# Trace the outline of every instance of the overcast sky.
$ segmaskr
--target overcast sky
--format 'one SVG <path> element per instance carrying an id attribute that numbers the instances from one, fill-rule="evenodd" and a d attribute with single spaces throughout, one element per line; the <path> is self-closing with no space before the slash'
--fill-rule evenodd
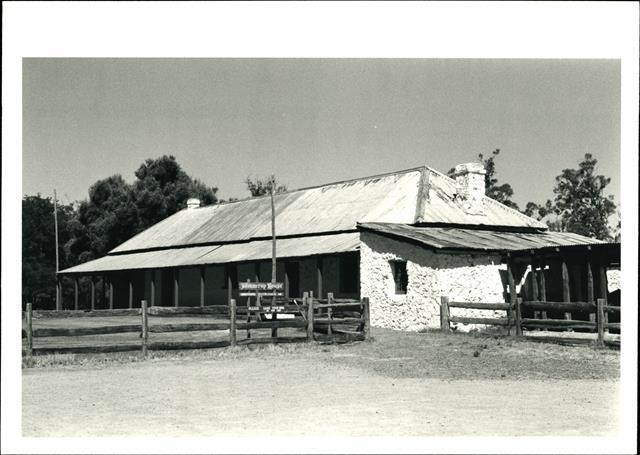
<path id="1" fill-rule="evenodd" d="M 613 179 L 608 191 L 619 201 L 620 133 L 620 69 L 618 60 L 272 59 L 24 59 L 23 64 L 23 194 L 51 195 L 54 187 L 63 203 L 86 198 L 89 186 L 97 180 L 118 173 L 131 182 L 138 167 L 145 159 L 173 153 L 186 172 L 219 189 L 219 198 L 248 196 L 243 181 L 248 175 L 276 174 L 290 189 L 404 169 L 425 164 L 444 172 L 458 163 L 473 161 L 477 155 L 501 148 L 497 166 L 499 180 L 513 185 L 515 201 L 522 206 L 528 201 L 540 202 L 552 197 L 554 178 L 565 167 L 576 167 L 586 152 L 599 158 L 598 171 Z"/>

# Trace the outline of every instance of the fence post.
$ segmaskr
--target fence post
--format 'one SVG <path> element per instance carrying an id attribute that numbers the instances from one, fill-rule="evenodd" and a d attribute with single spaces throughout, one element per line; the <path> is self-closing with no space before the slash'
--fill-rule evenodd
<path id="1" fill-rule="evenodd" d="M 274 308 L 276 307 L 276 299 L 275 294 L 272 299 L 272 304 L 271 302 L 272 307 L 271 312 L 271 320 L 274 324 L 277 320 L 277 312 Z M 271 330 L 271 337 L 273 338 L 277 338 L 278 334 L 278 332 L 277 325 L 274 325 Z"/>
<path id="2" fill-rule="evenodd" d="M 143 357 L 146 357 L 148 352 L 148 321 L 147 304 L 147 300 L 141 300 L 141 323 L 142 353 Z"/>
<path id="3" fill-rule="evenodd" d="M 307 318 L 307 338 L 309 342 L 314 340 L 313 334 L 314 326 L 314 316 L 313 299 L 313 295 L 311 292 L 308 298 L 307 296 L 308 311 Z"/>
<path id="4" fill-rule="evenodd" d="M 331 323 L 332 319 L 332 314 L 333 312 L 331 307 L 327 307 L 327 317 L 329 321 L 329 323 L 327 326 L 327 335 L 331 337 L 333 332 Z M 327 303 L 330 304 L 334 303 L 333 300 L 333 293 L 331 292 L 332 293 L 327 293 Z"/>
<path id="5" fill-rule="evenodd" d="M 441 296 L 440 320 L 441 324 L 441 330 L 445 332 L 450 332 L 449 309 L 449 298 L 445 296 Z"/>
<path id="6" fill-rule="evenodd" d="M 236 303 L 235 299 L 230 299 L 230 346 L 236 346 Z"/>
<path id="7" fill-rule="evenodd" d="M 27 343 L 26 352 L 26 356 L 31 358 L 33 349 L 33 341 L 32 318 L 32 303 L 27 303 L 26 306 L 26 338 Z"/>
<path id="8" fill-rule="evenodd" d="M 597 345 L 604 345 L 604 326 L 605 322 L 604 313 L 604 307 L 605 299 L 597 299 L 596 304 L 597 315 L 596 319 L 598 336 L 597 334 Z"/>
<path id="9" fill-rule="evenodd" d="M 521 306 L 522 298 L 518 297 L 516 300 L 515 307 L 515 313 L 516 317 L 515 322 L 515 333 L 517 337 L 518 337 L 522 336 L 521 313 Z"/>
<path id="10" fill-rule="evenodd" d="M 363 308 L 364 326 L 363 328 L 365 340 L 370 338 L 370 309 L 369 298 L 367 297 L 362 298 L 363 304 Z"/>

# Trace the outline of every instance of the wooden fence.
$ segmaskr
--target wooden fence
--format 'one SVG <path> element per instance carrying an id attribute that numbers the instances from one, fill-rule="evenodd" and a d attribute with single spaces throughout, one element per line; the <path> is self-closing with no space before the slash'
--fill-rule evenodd
<path id="1" fill-rule="evenodd" d="M 505 327 L 516 336 L 523 336 L 523 329 L 532 330 L 538 329 L 557 330 L 563 330 L 584 329 L 597 334 L 597 343 L 601 345 L 605 343 L 614 344 L 620 344 L 614 341 L 604 339 L 605 331 L 612 329 L 620 331 L 621 323 L 608 323 L 607 313 L 620 313 L 620 307 L 606 305 L 605 299 L 597 299 L 595 303 L 585 302 L 559 302 L 537 301 L 523 301 L 518 297 L 514 303 L 455 302 L 444 296 L 441 299 L 441 329 L 447 332 L 451 330 L 450 323 L 494 325 Z M 568 314 L 583 313 L 595 313 L 595 319 L 590 321 L 571 319 L 545 319 L 523 318 L 521 313 L 524 308 L 536 311 L 548 312 L 555 311 Z M 451 316 L 449 308 L 457 308 L 501 311 L 506 311 L 506 317 L 496 318 L 461 317 Z"/>
<path id="2" fill-rule="evenodd" d="M 140 309 L 75 311 L 32 311 L 32 305 L 28 302 L 24 316 L 26 328 L 22 331 L 26 341 L 26 355 L 58 353 L 90 353 L 135 351 L 139 350 L 145 355 L 151 350 L 214 348 L 250 344 L 314 341 L 337 343 L 369 339 L 370 330 L 368 297 L 361 300 L 335 299 L 331 293 L 327 299 L 314 299 L 312 293 L 306 293 L 302 299 L 290 299 L 276 298 L 267 304 L 240 306 L 233 298 L 228 305 L 196 307 L 149 307 L 144 299 Z M 34 346 L 34 339 L 46 337 L 78 337 L 92 335 L 119 334 L 124 333 L 139 333 L 140 343 L 56 347 Z M 66 328 L 33 328 L 33 320 L 45 318 L 111 317 L 140 316 L 140 324 L 109 325 L 94 327 Z M 228 339 L 201 341 L 154 341 L 149 334 L 203 331 L 221 331 L 228 330 Z M 229 320 L 223 321 L 149 324 L 149 318 L 190 317 L 208 315 Z M 293 328 L 303 330 L 304 336 L 278 336 L 278 329 Z M 271 329 L 271 337 L 255 337 L 251 330 Z M 246 338 L 238 340 L 237 334 L 238 330 L 246 330 Z M 278 319 L 278 315 L 291 315 L 286 319 Z"/>

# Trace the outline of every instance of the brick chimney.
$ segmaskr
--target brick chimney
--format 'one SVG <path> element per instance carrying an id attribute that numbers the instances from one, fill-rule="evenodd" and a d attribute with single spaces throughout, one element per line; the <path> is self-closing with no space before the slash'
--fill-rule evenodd
<path id="1" fill-rule="evenodd" d="M 200 200 L 197 198 L 191 198 L 187 200 L 187 209 L 195 209 L 200 207 Z"/>
<path id="2" fill-rule="evenodd" d="M 485 177 L 486 171 L 481 163 L 476 162 L 460 164 L 455 167 L 454 177 L 456 182 L 456 198 L 461 204 L 466 213 L 473 215 L 484 215 L 483 198 L 485 194 Z"/>

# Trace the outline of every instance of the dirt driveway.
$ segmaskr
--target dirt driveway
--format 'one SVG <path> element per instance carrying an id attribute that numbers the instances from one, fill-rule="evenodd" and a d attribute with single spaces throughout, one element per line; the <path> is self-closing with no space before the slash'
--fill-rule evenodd
<path id="1" fill-rule="evenodd" d="M 407 333 L 376 329 L 374 341 L 344 345 L 284 345 L 152 353 L 151 359 L 141 360 L 134 354 L 39 358 L 36 367 L 23 369 L 23 435 L 28 436 L 268 436 L 309 435 L 358 436 L 559 435 L 614 435 L 617 431 L 619 352 L 585 346 L 570 346 L 465 334 Z"/>

